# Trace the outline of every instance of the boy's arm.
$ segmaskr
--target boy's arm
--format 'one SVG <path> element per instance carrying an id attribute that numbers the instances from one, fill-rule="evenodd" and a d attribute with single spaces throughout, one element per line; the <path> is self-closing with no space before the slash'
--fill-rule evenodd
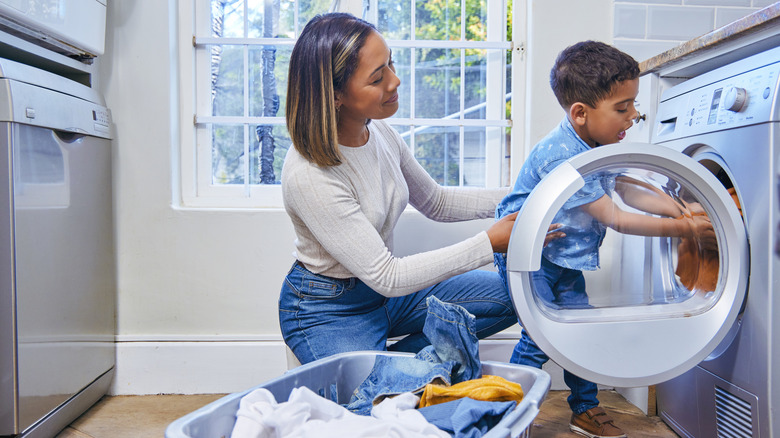
<path id="1" fill-rule="evenodd" d="M 682 208 L 673 198 L 656 187 L 642 181 L 630 177 L 620 176 L 616 178 L 615 190 L 624 202 L 628 205 L 639 210 L 649 213 L 669 217 L 677 217 L 683 214 Z"/>
<path id="2" fill-rule="evenodd" d="M 604 195 L 597 200 L 582 206 L 583 210 L 602 224 L 621 233 L 648 236 L 683 237 L 691 236 L 702 233 L 712 232 L 712 227 L 707 216 L 682 217 L 677 219 L 663 218 L 628 212 L 619 208 L 608 195 Z"/>

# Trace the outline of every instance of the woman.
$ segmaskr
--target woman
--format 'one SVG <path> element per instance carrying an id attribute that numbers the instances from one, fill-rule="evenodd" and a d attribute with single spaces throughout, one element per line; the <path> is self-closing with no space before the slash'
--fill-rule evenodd
<path id="1" fill-rule="evenodd" d="M 509 216 L 469 239 L 440 249 L 404 257 L 393 256 L 393 228 L 408 202 L 427 217 L 437 221 L 455 221 L 494 217 L 494 208 L 507 190 L 470 189 L 439 186 L 417 162 L 397 132 L 381 120 L 397 112 L 399 79 L 395 74 L 391 51 L 373 25 L 346 13 L 331 13 L 315 17 L 306 25 L 291 54 L 286 112 L 287 124 L 294 147 L 289 149 L 281 176 L 284 204 L 296 230 L 296 260 L 282 287 L 279 304 L 280 324 L 285 341 L 302 364 L 340 352 L 363 350 L 385 350 L 387 338 L 408 335 L 390 348 L 395 350 L 417 352 L 429 343 L 421 331 L 426 316 L 425 299 L 432 294 L 443 301 L 460 305 L 476 316 L 478 338 L 484 338 L 515 324 L 516 318 L 511 300 L 497 273 L 475 269 L 493 261 L 493 251 L 505 253 L 515 216 Z"/>

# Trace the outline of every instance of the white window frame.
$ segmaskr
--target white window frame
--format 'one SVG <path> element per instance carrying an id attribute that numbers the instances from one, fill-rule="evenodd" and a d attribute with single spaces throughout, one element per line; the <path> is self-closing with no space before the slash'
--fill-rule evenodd
<path id="1" fill-rule="evenodd" d="M 217 42 L 217 38 L 197 37 L 196 28 L 210 29 L 210 0 L 179 1 L 178 32 L 180 42 L 178 70 L 179 81 L 180 141 L 179 156 L 174 158 L 174 189 L 179 193 L 180 207 L 227 209 L 266 208 L 283 208 L 280 185 L 252 185 L 247 183 L 232 185 L 212 185 L 210 122 L 244 124 L 244 137 L 251 135 L 249 124 L 269 123 L 284 124 L 283 107 L 278 117 L 215 117 L 202 115 L 210 113 L 211 100 L 197 97 L 210 95 L 210 82 L 197 80 L 198 72 L 209 72 L 208 50 L 197 50 L 198 46 Z M 506 161 L 502 149 L 506 148 L 504 132 L 507 126 L 512 128 L 510 156 L 523 156 L 524 130 L 522 117 L 516 117 L 525 111 L 525 104 L 513 104 L 509 121 L 504 119 L 498 105 L 489 105 L 486 119 L 465 119 L 462 113 L 459 118 L 445 119 L 428 119 L 414 118 L 414 104 L 410 118 L 392 118 L 387 120 L 389 124 L 421 127 L 429 124 L 439 126 L 458 126 L 460 130 L 461 153 L 463 149 L 464 129 L 470 126 L 486 127 L 488 134 L 486 148 L 486 187 L 506 186 L 516 172 L 517 160 L 512 160 L 511 170 L 502 164 Z M 444 41 L 440 42 L 387 40 L 390 47 L 442 47 L 450 49 L 462 49 L 467 48 L 512 50 L 512 101 L 525 102 L 525 60 L 524 51 L 526 0 L 513 0 L 513 42 L 502 42 L 506 27 L 492 25 L 491 20 L 503 19 L 503 2 L 487 1 L 488 41 Z M 487 80 L 486 102 L 506 99 L 504 81 Z M 488 77 L 503 67 L 502 52 L 495 51 L 488 57 L 487 70 Z M 342 0 L 339 5 L 341 9 L 361 16 L 363 0 Z M 221 43 L 245 45 L 259 44 L 266 42 L 261 39 L 220 38 Z M 273 39 L 275 44 L 294 44 L 294 40 Z M 380 0 L 370 0 L 367 18 L 371 21 L 371 6 Z M 410 146 L 414 148 L 413 135 Z"/>

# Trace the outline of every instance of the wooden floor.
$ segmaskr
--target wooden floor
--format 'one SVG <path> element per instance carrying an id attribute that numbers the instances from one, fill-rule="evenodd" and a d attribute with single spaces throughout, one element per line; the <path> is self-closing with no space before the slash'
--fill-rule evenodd
<path id="1" fill-rule="evenodd" d="M 613 391 L 600 391 L 598 397 L 602 406 L 614 420 L 616 425 L 623 429 L 629 438 L 678 438 L 677 434 L 673 431 L 657 416 L 647 416 L 638 408 L 627 401 L 619 394 Z M 546 398 L 534 423 L 531 435 L 534 438 L 542 438 L 575 437 L 579 436 L 569 431 L 568 425 L 570 420 L 571 414 L 566 398 L 570 392 L 567 391 L 551 391 Z"/>
<path id="2" fill-rule="evenodd" d="M 150 396 L 106 396 L 63 431 L 55 438 L 119 438 L 164 437 L 166 427 L 172 421 L 223 396 L 221 395 L 154 395 Z M 657 416 L 647 416 L 617 393 L 610 391 L 600 391 L 599 396 L 601 404 L 612 416 L 617 424 L 632 438 L 678 438 Z M 569 431 L 568 426 L 571 413 L 566 402 L 568 391 L 551 391 L 543 403 L 541 410 L 534 423 L 532 434 L 532 438 L 575 437 L 579 436 Z"/>

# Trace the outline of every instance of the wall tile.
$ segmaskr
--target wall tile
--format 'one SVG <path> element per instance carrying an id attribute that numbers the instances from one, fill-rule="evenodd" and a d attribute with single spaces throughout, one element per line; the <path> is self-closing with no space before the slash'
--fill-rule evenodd
<path id="1" fill-rule="evenodd" d="M 615 39 L 612 44 L 619 49 L 630 55 L 639 62 L 644 61 L 675 47 L 685 41 L 656 41 Z"/>
<path id="2" fill-rule="evenodd" d="M 614 15 L 614 36 L 628 38 L 645 38 L 647 10 L 647 6 L 619 5 L 616 4 Z"/>
<path id="3" fill-rule="evenodd" d="M 758 10 L 759 9 L 747 8 L 716 8 L 716 18 L 715 27 L 719 28 L 731 23 L 744 17 Z"/>
<path id="4" fill-rule="evenodd" d="M 684 5 L 707 6 L 736 6 L 751 7 L 751 0 L 684 0 Z"/>
<path id="5" fill-rule="evenodd" d="M 691 39 L 702 35 L 746 16 L 759 9 L 775 3 L 776 0 L 616 0 L 614 3 L 613 44 L 633 57 L 640 62 L 653 57 Z"/>
<path id="6" fill-rule="evenodd" d="M 650 39 L 673 40 L 681 40 L 686 41 L 707 33 L 713 30 L 715 10 L 714 8 L 693 7 L 675 7 L 657 6 L 648 8 L 648 24 L 647 37 Z"/>

